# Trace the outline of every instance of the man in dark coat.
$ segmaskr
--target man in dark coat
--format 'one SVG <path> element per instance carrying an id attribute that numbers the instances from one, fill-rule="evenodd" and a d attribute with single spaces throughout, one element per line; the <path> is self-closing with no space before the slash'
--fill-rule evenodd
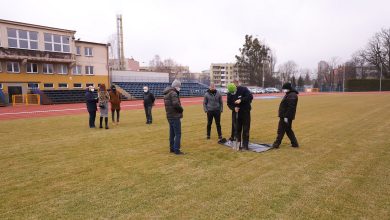
<path id="1" fill-rule="evenodd" d="M 296 111 L 298 100 L 298 91 L 292 88 L 291 83 L 285 83 L 282 88 L 285 93 L 286 93 L 281 102 L 279 108 L 278 117 L 280 118 L 279 121 L 277 133 L 277 137 L 273 145 L 274 148 L 278 148 L 282 141 L 284 134 L 286 133 L 291 142 L 291 147 L 299 147 L 298 142 L 292 129 L 292 123 L 295 118 Z"/>
<path id="2" fill-rule="evenodd" d="M 221 126 L 220 122 L 221 114 L 223 111 L 223 104 L 222 95 L 216 90 L 215 85 L 211 83 L 208 91 L 205 93 L 204 98 L 203 106 L 204 110 L 207 115 L 207 139 L 210 139 L 211 127 L 213 119 L 214 117 L 215 121 L 218 135 L 218 139 L 221 140 L 222 138 Z"/>
<path id="3" fill-rule="evenodd" d="M 95 128 L 95 121 L 97 108 L 98 98 L 94 96 L 94 90 L 93 86 L 89 86 L 89 87 L 86 92 L 85 97 L 86 95 L 86 101 L 87 109 L 89 113 L 89 127 L 91 128 Z"/>
<path id="4" fill-rule="evenodd" d="M 174 80 L 171 87 L 167 87 L 163 92 L 164 96 L 164 101 L 167 119 L 169 124 L 169 133 L 170 135 L 169 140 L 170 148 L 170 152 L 179 155 L 183 154 L 181 150 L 180 151 L 181 145 L 181 120 L 183 117 L 183 108 L 182 108 L 179 96 L 181 85 L 180 81 Z"/>
<path id="5" fill-rule="evenodd" d="M 148 87 L 146 86 L 143 87 L 144 95 L 143 94 L 144 102 L 144 106 L 146 117 L 146 124 L 152 124 L 152 108 L 154 104 L 155 100 L 154 94 L 150 92 Z"/>
<path id="6" fill-rule="evenodd" d="M 234 110 L 234 113 L 232 115 L 232 120 L 235 121 L 236 119 L 236 114 L 238 114 L 237 122 L 236 126 L 237 132 L 236 140 L 241 143 L 241 149 L 248 150 L 250 130 L 251 114 L 250 116 L 251 107 L 251 103 L 253 99 L 253 96 L 247 87 L 239 85 L 238 81 L 235 79 L 234 83 L 236 87 L 236 92 L 229 92 L 228 97 L 227 103 L 230 109 Z M 231 128 L 234 129 L 234 124 Z M 228 87 L 228 88 L 232 85 L 229 85 Z"/>

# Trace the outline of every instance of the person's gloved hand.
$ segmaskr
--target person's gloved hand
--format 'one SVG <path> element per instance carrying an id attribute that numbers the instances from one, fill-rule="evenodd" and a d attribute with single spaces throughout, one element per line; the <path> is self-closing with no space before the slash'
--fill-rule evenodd
<path id="1" fill-rule="evenodd" d="M 284 118 L 284 121 L 287 125 L 288 123 L 288 118 Z"/>
<path id="2" fill-rule="evenodd" d="M 241 103 L 241 99 L 239 99 L 235 101 L 235 104 L 240 104 Z"/>

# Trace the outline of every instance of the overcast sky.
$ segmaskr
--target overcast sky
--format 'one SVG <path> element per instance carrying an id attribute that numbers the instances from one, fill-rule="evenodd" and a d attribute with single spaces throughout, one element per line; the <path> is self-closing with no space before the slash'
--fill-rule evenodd
<path id="1" fill-rule="evenodd" d="M 234 62 L 239 49 L 244 42 L 244 34 L 251 34 L 266 42 L 276 53 L 278 65 L 289 60 L 293 60 L 302 68 L 315 69 L 319 60 L 328 60 L 335 56 L 340 57 L 342 62 L 348 60 L 353 52 L 365 46 L 374 33 L 385 27 L 390 28 L 390 0 L 195 0 L 76 0 L 61 1 L 47 0 L 7 0 L 2 3 L 0 18 L 61 28 L 76 30 L 76 37 L 86 41 L 93 41 L 106 43 L 116 31 L 116 14 L 123 14 L 125 56 L 148 64 L 156 53 L 163 58 L 171 58 L 183 65 L 188 65 L 191 71 L 197 72 L 208 69 L 213 62 Z"/>

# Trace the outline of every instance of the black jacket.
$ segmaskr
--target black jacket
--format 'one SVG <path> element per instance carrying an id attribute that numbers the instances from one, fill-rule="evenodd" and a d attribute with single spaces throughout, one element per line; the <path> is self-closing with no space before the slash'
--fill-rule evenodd
<path id="1" fill-rule="evenodd" d="M 153 92 L 152 94 L 149 90 L 148 92 L 144 93 L 143 97 L 144 101 L 144 106 L 151 106 L 153 105 L 155 101 L 155 96 L 154 98 Z"/>
<path id="2" fill-rule="evenodd" d="M 251 103 L 253 99 L 253 96 L 247 87 L 242 86 L 238 86 L 237 89 L 237 90 L 234 94 L 228 93 L 227 98 L 227 104 L 230 110 L 231 109 L 233 112 L 235 107 L 239 107 L 240 109 L 240 111 L 250 111 L 251 109 Z M 235 104 L 234 102 L 239 99 L 241 99 L 241 103 L 239 104 Z"/>
<path id="3" fill-rule="evenodd" d="M 98 99 L 96 99 L 93 92 L 89 91 L 87 91 L 85 95 L 86 99 L 87 110 L 90 112 L 93 111 L 97 111 L 97 107 L 96 103 L 98 102 Z"/>
<path id="4" fill-rule="evenodd" d="M 168 119 L 179 119 L 183 117 L 183 108 L 182 108 L 179 96 L 179 92 L 174 88 L 172 87 L 168 87 L 164 90 L 163 95 L 164 93 L 164 101 L 167 118 Z"/>
<path id="5" fill-rule="evenodd" d="M 295 118 L 296 110 L 298 102 L 298 92 L 294 90 L 287 92 L 286 94 L 283 98 L 280 104 L 279 108 L 279 112 L 278 116 L 281 118 L 287 118 L 291 120 L 294 120 Z"/>

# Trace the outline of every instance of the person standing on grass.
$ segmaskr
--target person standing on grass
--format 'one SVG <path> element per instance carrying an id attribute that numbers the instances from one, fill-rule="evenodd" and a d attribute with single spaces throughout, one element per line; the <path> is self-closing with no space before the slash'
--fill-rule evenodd
<path id="1" fill-rule="evenodd" d="M 100 112 L 100 124 L 99 128 L 103 128 L 102 123 L 104 117 L 105 123 L 105 129 L 109 129 L 108 124 L 108 103 L 110 99 L 109 93 L 108 93 L 106 89 L 105 84 L 101 84 L 99 89 L 98 96 Z"/>
<path id="2" fill-rule="evenodd" d="M 144 106 L 146 118 L 146 124 L 152 124 L 152 107 L 154 106 L 155 98 L 153 94 L 153 93 L 150 92 L 148 87 L 146 86 L 143 87 L 144 95 L 143 94 L 144 102 Z"/>
<path id="3" fill-rule="evenodd" d="M 89 127 L 91 128 L 95 128 L 95 123 L 97 107 L 98 100 L 94 95 L 94 88 L 93 86 L 89 86 L 87 90 L 85 95 L 86 97 L 86 102 L 87 108 L 89 115 Z"/>
<path id="4" fill-rule="evenodd" d="M 183 108 L 182 108 L 179 96 L 181 86 L 181 82 L 175 79 L 172 83 L 171 87 L 167 87 L 163 92 L 164 96 L 164 102 L 166 113 L 167 118 L 169 125 L 169 138 L 170 152 L 179 155 L 183 154 L 181 150 L 180 151 L 181 145 L 181 120 L 183 117 Z"/>
<path id="5" fill-rule="evenodd" d="M 281 102 L 279 108 L 278 116 L 280 117 L 279 121 L 277 133 L 277 137 L 273 145 L 274 148 L 279 148 L 285 133 L 286 133 L 291 142 L 291 147 L 299 147 L 299 145 L 295 135 L 292 129 L 292 123 L 295 118 L 296 111 L 298 100 L 298 91 L 292 88 L 291 83 L 285 83 L 282 88 L 284 93 L 286 93 Z"/>
<path id="6" fill-rule="evenodd" d="M 234 80 L 234 85 L 236 86 L 229 85 L 228 88 L 230 87 L 230 95 L 228 95 L 228 105 L 230 109 L 234 110 L 235 114 L 231 114 L 234 116 L 233 121 L 235 121 L 238 113 L 236 125 L 237 132 L 236 141 L 241 142 L 240 150 L 241 149 L 249 150 L 249 143 L 250 127 L 251 117 L 250 113 L 251 109 L 251 103 L 253 99 L 253 95 L 251 93 L 248 88 L 240 85 L 239 84 L 238 80 Z"/>
<path id="7" fill-rule="evenodd" d="M 205 93 L 204 98 L 203 106 L 204 110 L 207 115 L 207 139 L 210 139 L 211 127 L 213 119 L 214 118 L 216 125 L 218 136 L 219 142 L 222 138 L 221 126 L 220 122 L 221 114 L 223 111 L 223 103 L 222 96 L 216 89 L 214 83 L 211 83 L 208 91 Z"/>
<path id="8" fill-rule="evenodd" d="M 111 90 L 109 94 L 110 98 L 111 107 L 112 119 L 112 123 L 117 125 L 119 124 L 120 114 L 121 106 L 120 108 L 121 99 L 121 95 L 116 89 L 115 85 L 112 85 L 111 88 Z M 115 124 L 115 111 L 117 117 L 116 122 Z"/>

